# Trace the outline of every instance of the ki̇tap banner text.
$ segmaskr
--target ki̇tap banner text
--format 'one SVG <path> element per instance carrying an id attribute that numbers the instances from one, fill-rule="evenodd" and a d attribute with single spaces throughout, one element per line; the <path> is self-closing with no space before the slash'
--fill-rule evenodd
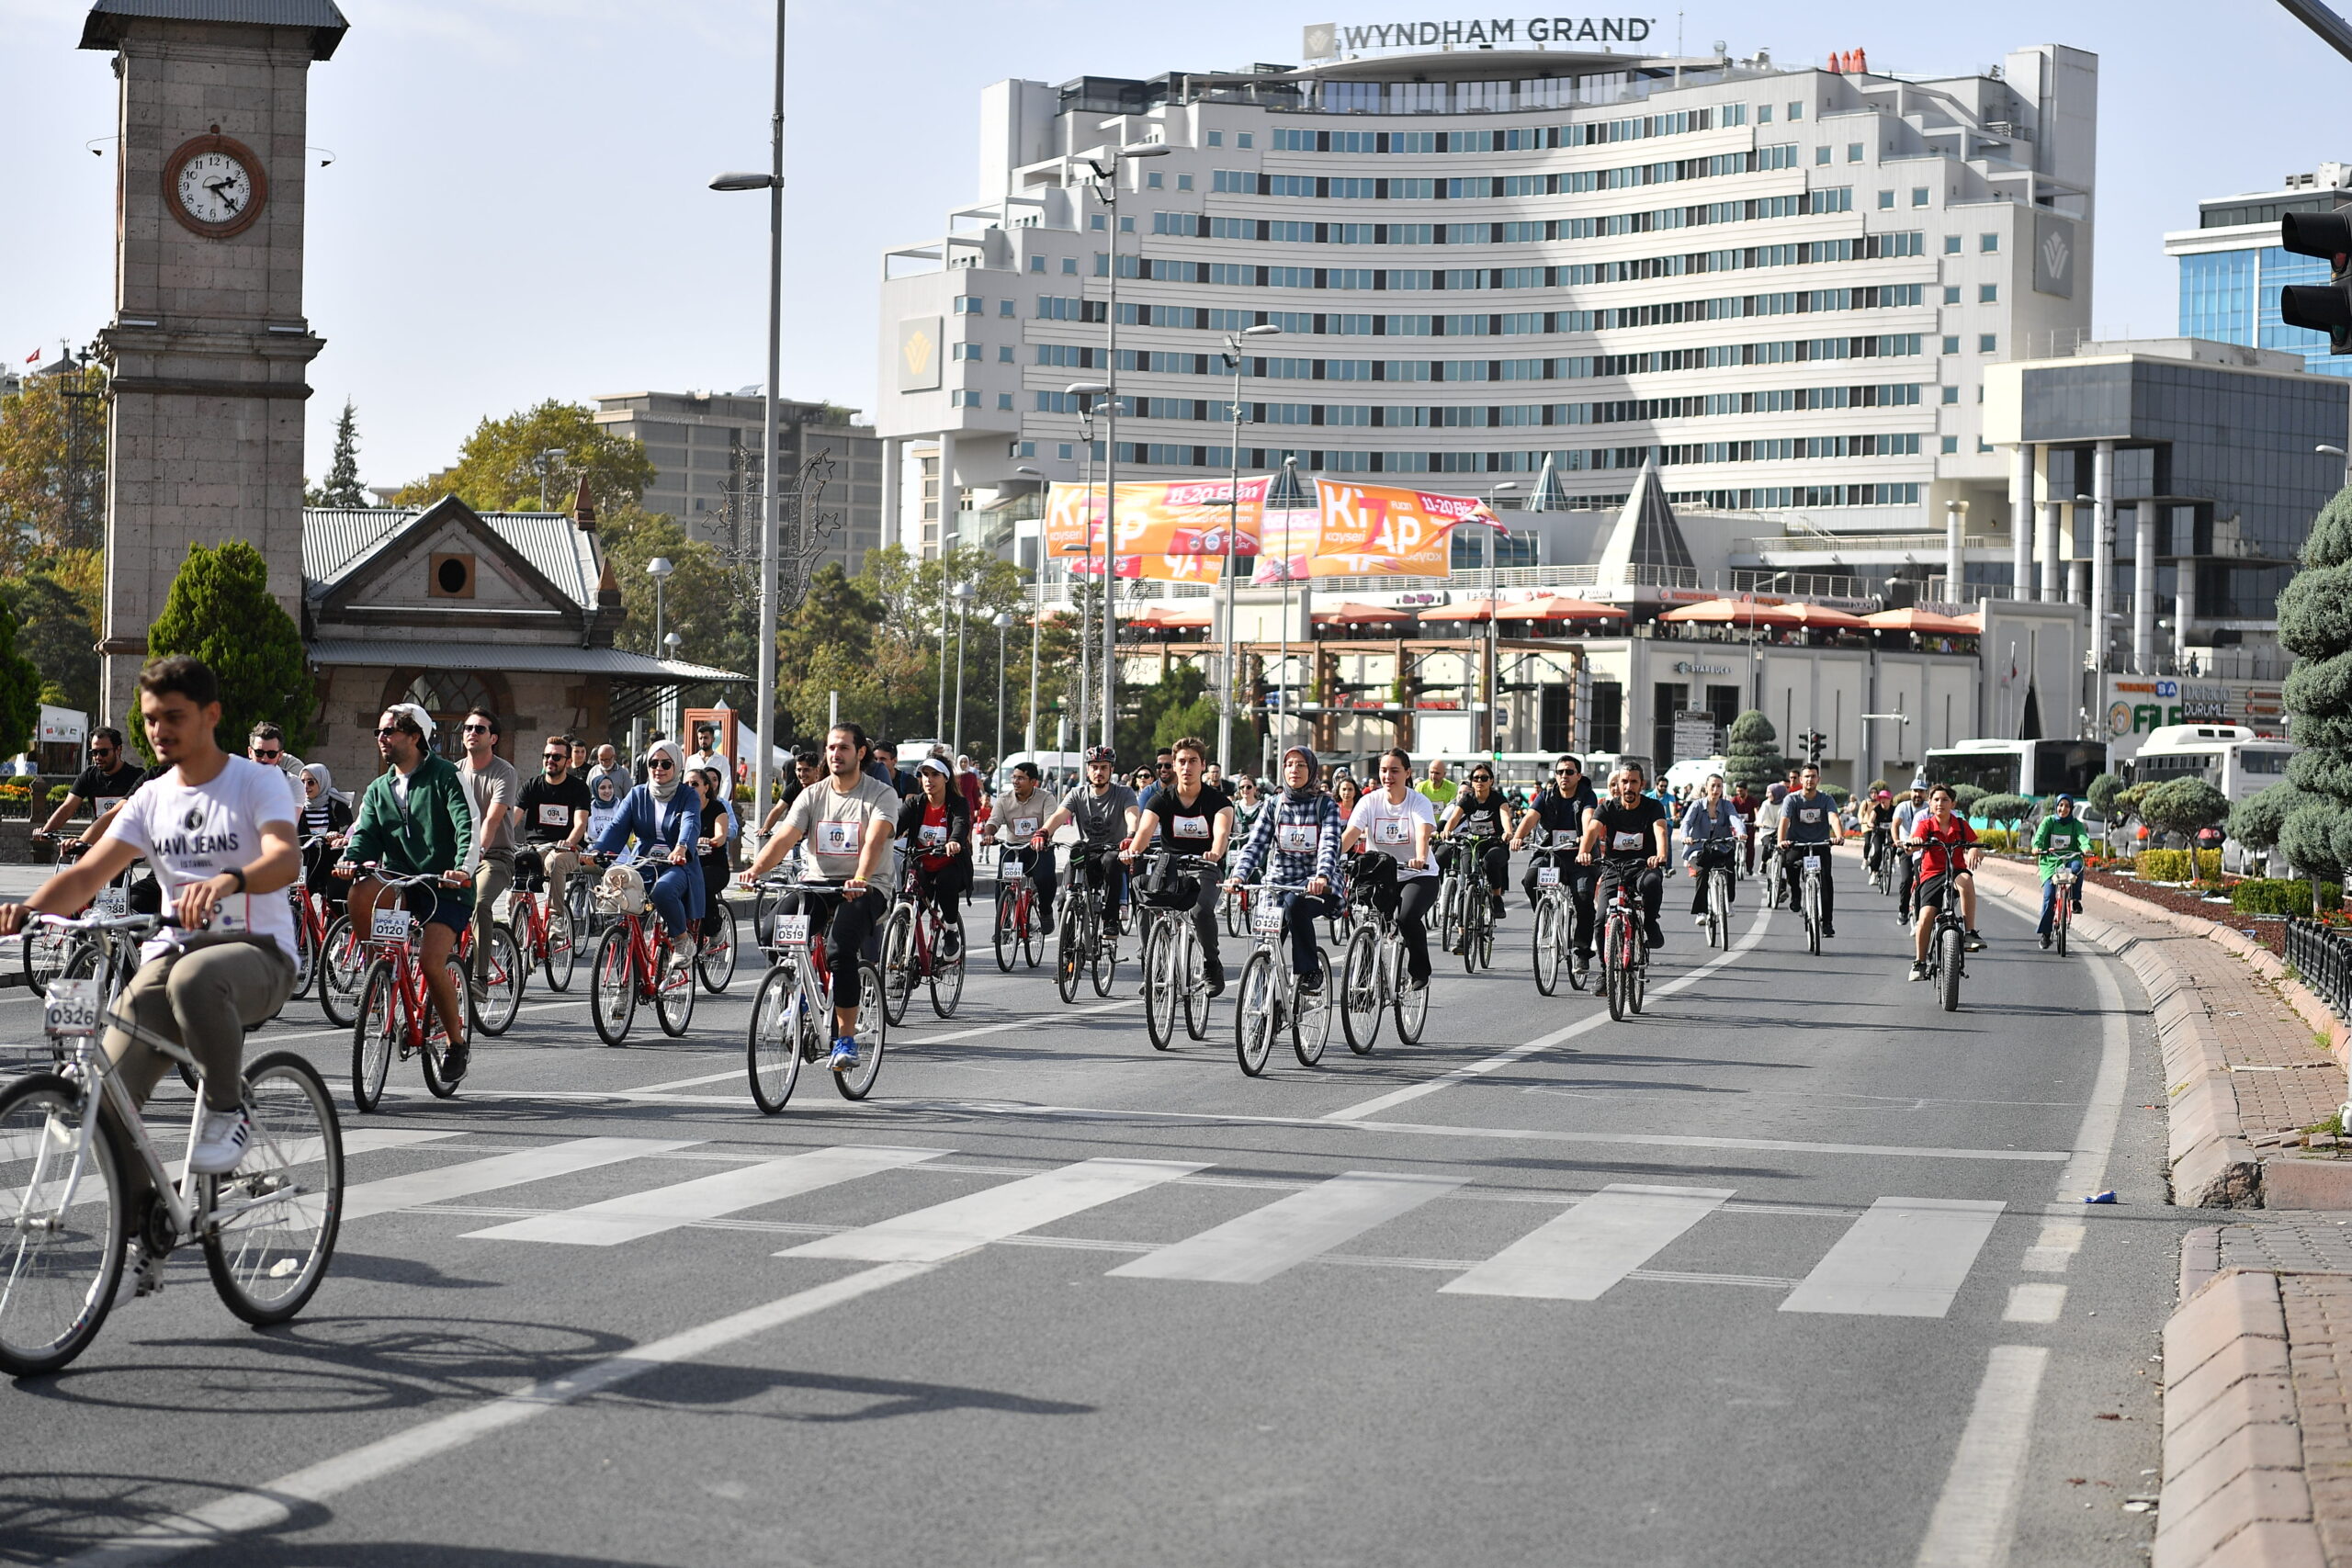
<path id="1" fill-rule="evenodd" d="M 1256 556 L 1265 499 L 1272 479 L 1270 475 L 1241 479 L 1237 491 L 1230 480 L 1122 482 L 1115 486 L 1116 558 L 1223 558 L 1229 529 L 1236 556 Z M 1049 557 L 1071 559 L 1074 571 L 1087 555 L 1101 556 L 1107 486 L 1057 483 L 1051 487 L 1045 523 L 1046 551 Z M 1213 565 L 1205 575 L 1213 579 L 1218 574 Z M 1197 573 L 1176 581 L 1198 580 Z"/>
<path id="2" fill-rule="evenodd" d="M 1450 573 L 1451 532 L 1464 522 L 1500 525 L 1491 509 L 1477 498 L 1319 479 L 1316 510 L 1269 513 L 1265 527 L 1267 546 L 1252 582 L 1262 585 L 1313 577 L 1373 576 L 1444 577 Z"/>

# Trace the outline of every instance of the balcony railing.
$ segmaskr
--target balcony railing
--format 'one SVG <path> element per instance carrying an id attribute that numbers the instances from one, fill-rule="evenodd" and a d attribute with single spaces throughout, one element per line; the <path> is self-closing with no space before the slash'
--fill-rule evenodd
<path id="1" fill-rule="evenodd" d="M 1925 529 L 1894 534 L 1856 534 L 1829 536 L 1792 535 L 1765 538 L 1734 538 L 1733 554 L 1826 554 L 1878 552 L 1907 552 L 1924 558 L 1941 556 L 1947 548 L 1946 537 L 1941 532 Z M 2008 536 L 1984 534 L 1963 536 L 1963 550 L 2009 550 Z"/>

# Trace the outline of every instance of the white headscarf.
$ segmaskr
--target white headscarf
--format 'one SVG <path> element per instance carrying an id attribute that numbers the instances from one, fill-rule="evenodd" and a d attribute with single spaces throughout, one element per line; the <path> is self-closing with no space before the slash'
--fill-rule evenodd
<path id="1" fill-rule="evenodd" d="M 322 797 L 338 800 L 348 806 L 352 803 L 348 795 L 335 789 L 329 766 L 322 762 L 306 764 L 302 772 L 318 782 Z"/>
<path id="2" fill-rule="evenodd" d="M 667 805 L 684 779 L 684 761 L 683 752 L 674 741 L 664 739 L 650 746 L 645 755 L 649 766 L 648 785 L 657 802 Z M 674 764 L 666 784 L 650 768 L 651 760 L 665 753 Z"/>

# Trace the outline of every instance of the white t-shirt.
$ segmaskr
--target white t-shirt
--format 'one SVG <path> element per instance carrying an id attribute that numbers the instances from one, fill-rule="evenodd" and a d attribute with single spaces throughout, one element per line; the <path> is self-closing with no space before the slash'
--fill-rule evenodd
<path id="1" fill-rule="evenodd" d="M 1399 876 L 1408 878 L 1438 875 L 1433 864 L 1415 872 L 1408 865 L 1415 853 L 1416 824 L 1435 828 L 1435 809 L 1427 796 L 1408 789 L 1402 803 L 1391 805 L 1384 788 L 1365 795 L 1356 804 L 1346 826 L 1361 833 L 1363 844 L 1396 861 Z"/>
<path id="2" fill-rule="evenodd" d="M 151 863 L 167 907 L 184 886 L 252 863 L 265 852 L 260 828 L 268 821 L 283 824 L 290 835 L 295 825 L 284 775 L 275 768 L 232 755 L 220 774 L 203 786 L 187 786 L 176 768 L 133 794 L 109 829 L 108 835 L 130 845 Z M 296 958 L 291 907 L 283 891 L 260 895 L 233 895 L 221 900 L 211 929 L 245 931 L 274 940 L 290 962 Z M 150 939 L 141 951 L 150 959 L 170 948 L 171 932 Z"/>
<path id="3" fill-rule="evenodd" d="M 820 879 L 842 880 L 855 875 L 868 824 L 879 818 L 894 834 L 901 803 L 891 786 L 864 774 L 849 793 L 837 793 L 829 775 L 801 792 L 789 809 L 783 826 L 798 829 Z M 872 885 L 888 895 L 896 891 L 899 863 L 896 854 L 885 852 L 872 874 Z"/>

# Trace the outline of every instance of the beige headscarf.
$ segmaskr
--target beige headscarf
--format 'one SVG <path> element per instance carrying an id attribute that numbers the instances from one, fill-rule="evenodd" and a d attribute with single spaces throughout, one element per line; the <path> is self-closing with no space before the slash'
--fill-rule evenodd
<path id="1" fill-rule="evenodd" d="M 684 761 L 683 752 L 674 741 L 664 739 L 650 746 L 645 755 L 649 764 L 648 785 L 657 802 L 667 805 L 684 778 Z M 649 767 L 652 758 L 665 754 L 670 758 L 673 765 L 666 783 Z"/>

